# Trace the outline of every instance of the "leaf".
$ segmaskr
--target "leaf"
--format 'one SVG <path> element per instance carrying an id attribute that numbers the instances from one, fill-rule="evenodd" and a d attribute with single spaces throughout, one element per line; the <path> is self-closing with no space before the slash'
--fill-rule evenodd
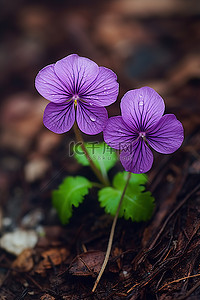
<path id="1" fill-rule="evenodd" d="M 76 276 L 94 276 L 94 273 L 99 273 L 103 263 L 105 257 L 105 253 L 101 251 L 95 250 L 89 250 L 89 251 L 82 253 L 76 256 L 71 263 L 69 267 L 69 273 Z"/>
<path id="2" fill-rule="evenodd" d="M 87 150 L 91 158 L 96 166 L 101 172 L 105 176 L 109 170 L 114 166 L 118 159 L 115 150 L 110 147 L 105 143 L 93 142 L 86 142 L 88 143 L 84 143 L 85 147 Z M 73 149 L 76 160 L 81 164 L 85 166 L 89 166 L 89 162 L 81 148 L 81 143 L 74 145 Z"/>
<path id="3" fill-rule="evenodd" d="M 59 190 L 54 190 L 52 194 L 52 202 L 57 211 L 62 224 L 64 224 L 68 223 L 72 215 L 72 208 L 73 206 L 78 207 L 81 202 L 82 204 L 84 197 L 84 196 L 88 194 L 88 190 L 92 187 L 92 184 L 84 177 L 79 176 L 75 177 L 69 176 L 70 177 L 66 177 L 60 185 L 58 189 Z"/>
<path id="4" fill-rule="evenodd" d="M 129 218 L 133 221 L 144 221 L 148 220 L 151 216 L 154 208 L 154 199 L 149 191 L 144 191 L 145 189 L 144 185 L 147 181 L 147 176 L 143 174 L 132 174 L 123 200 L 119 214 L 119 217 L 123 217 L 128 220 Z M 128 172 L 123 172 L 121 173 L 117 173 L 114 178 L 113 183 L 113 187 L 106 187 L 100 190 L 98 194 L 101 207 L 104 207 L 105 211 L 113 216 L 116 214 L 117 208 L 124 188 L 127 180 Z"/>

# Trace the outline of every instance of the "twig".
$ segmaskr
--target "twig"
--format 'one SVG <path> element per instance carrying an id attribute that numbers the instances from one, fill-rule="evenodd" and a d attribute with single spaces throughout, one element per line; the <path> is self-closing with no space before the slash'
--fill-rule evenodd
<path id="1" fill-rule="evenodd" d="M 186 195 L 186 196 L 177 206 L 167 218 L 163 224 L 156 237 L 152 243 L 151 244 L 149 248 L 149 250 L 153 249 L 153 248 L 155 245 L 157 241 L 161 234 L 164 230 L 169 221 L 173 216 L 185 203 L 194 193 L 198 191 L 199 188 L 200 190 L 200 184 L 198 184 L 191 192 Z"/>
<path id="2" fill-rule="evenodd" d="M 178 298 L 175 299 L 177 300 L 184 300 L 188 298 L 200 285 L 200 281 L 198 281 L 185 295 L 181 296 Z"/>
<path id="3" fill-rule="evenodd" d="M 129 172 L 126 184 L 122 193 L 117 209 L 116 214 L 113 221 L 111 230 L 108 243 L 106 254 L 100 271 L 93 287 L 92 292 L 94 292 L 102 276 L 108 262 L 108 260 L 110 255 L 113 239 L 116 225 L 119 214 L 119 213 L 124 196 L 129 183 L 129 181 L 131 177 L 131 173 Z"/>
<path id="4" fill-rule="evenodd" d="M 40 284 L 33 279 L 30 275 L 26 274 L 25 273 L 26 278 L 31 281 L 32 281 L 32 282 L 39 290 L 44 291 L 44 287 L 43 289 Z"/>
<path id="5" fill-rule="evenodd" d="M 169 282 L 165 284 L 160 288 L 157 290 L 159 291 L 163 289 L 165 287 L 171 284 L 179 282 L 183 280 L 185 280 L 191 278 L 200 276 L 200 274 L 194 274 L 196 275 L 192 275 L 180 278 L 173 281 Z"/>

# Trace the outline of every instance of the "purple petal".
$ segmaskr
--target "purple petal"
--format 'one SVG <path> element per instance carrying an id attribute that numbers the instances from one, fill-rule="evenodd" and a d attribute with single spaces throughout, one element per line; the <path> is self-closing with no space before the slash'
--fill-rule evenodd
<path id="1" fill-rule="evenodd" d="M 104 128 L 106 124 L 108 117 L 107 110 L 103 107 L 99 107 L 91 106 L 80 101 L 79 100 L 77 107 L 77 116 L 76 114 L 77 123 L 81 131 L 87 134 L 92 135 L 100 133 Z"/>
<path id="2" fill-rule="evenodd" d="M 113 117 L 109 118 L 103 133 L 105 142 L 111 147 L 115 149 L 121 149 L 119 150 L 127 149 L 133 142 L 138 136 L 138 134 L 136 133 L 126 125 L 121 116 L 115 116 L 117 117 Z"/>
<path id="3" fill-rule="evenodd" d="M 128 91 L 123 97 L 121 101 L 121 109 L 123 120 L 130 126 L 141 132 L 147 129 L 157 123 L 162 116 L 164 112 L 165 107 L 164 102 L 160 95 L 151 88 L 147 87 L 144 87 L 139 89 Z"/>
<path id="4" fill-rule="evenodd" d="M 37 75 L 35 80 L 35 84 L 36 88 L 41 95 L 48 100 L 53 102 L 56 103 L 61 103 L 70 99 L 71 97 L 69 90 L 67 88 L 58 77 L 55 72 L 54 69 L 55 64 L 51 64 L 42 69 Z"/>
<path id="5" fill-rule="evenodd" d="M 91 105 L 100 106 L 106 106 L 111 104 L 116 101 L 118 95 L 119 89 L 119 85 L 117 81 L 117 77 L 115 73 L 109 69 L 108 69 L 104 67 L 99 67 L 99 72 L 96 78 L 92 84 L 84 86 L 81 91 L 80 97 Z"/>
<path id="6" fill-rule="evenodd" d="M 153 160 L 153 155 L 151 151 L 142 139 L 143 138 L 139 138 L 136 142 L 131 145 L 133 146 L 127 150 L 129 151 L 122 151 L 120 155 L 120 160 L 122 164 L 125 169 L 125 171 L 135 173 L 137 174 L 144 173 L 150 170 L 152 166 Z"/>
<path id="7" fill-rule="evenodd" d="M 183 141 L 184 137 L 184 131 L 181 122 L 176 119 L 175 115 L 171 114 L 167 114 L 162 117 L 157 124 L 156 124 L 147 132 L 146 137 L 149 144 L 153 149 L 160 153 L 167 154 L 173 153 L 175 151 L 180 147 Z"/>
<path id="8" fill-rule="evenodd" d="M 62 104 L 49 103 L 46 107 L 44 113 L 43 122 L 46 127 L 50 130 L 56 133 L 60 134 L 69 131 L 73 125 L 75 120 L 75 111 L 74 106 L 72 101 L 70 101 L 70 102 Z"/>
<path id="9" fill-rule="evenodd" d="M 97 75 L 99 71 L 99 69 L 98 65 L 94 62 L 87 58 L 81 57 L 75 54 L 72 54 L 56 62 L 55 67 L 55 71 L 57 75 L 62 81 L 64 84 L 69 85 L 71 93 L 75 95 L 78 95 L 93 82 Z"/>

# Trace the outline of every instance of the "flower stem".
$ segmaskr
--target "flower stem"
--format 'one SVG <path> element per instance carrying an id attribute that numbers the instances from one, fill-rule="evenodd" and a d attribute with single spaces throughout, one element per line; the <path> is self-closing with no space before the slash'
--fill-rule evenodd
<path id="1" fill-rule="evenodd" d="M 126 190 L 128 186 L 131 176 L 131 172 L 129 172 L 128 175 L 127 181 L 121 196 L 117 209 L 112 225 L 109 238 L 106 254 L 100 271 L 93 287 L 92 292 L 94 292 L 102 276 L 108 262 L 111 250 L 114 234 L 116 225 L 120 210 Z"/>
<path id="2" fill-rule="evenodd" d="M 75 122 L 73 127 L 77 142 L 81 142 L 81 147 L 86 157 L 87 158 L 91 168 L 95 174 L 96 176 L 99 180 L 104 186 L 110 186 L 108 179 L 104 178 L 100 171 L 98 169 L 95 165 L 90 156 L 84 144 L 84 141 L 80 131 L 78 127 L 76 122 Z"/>

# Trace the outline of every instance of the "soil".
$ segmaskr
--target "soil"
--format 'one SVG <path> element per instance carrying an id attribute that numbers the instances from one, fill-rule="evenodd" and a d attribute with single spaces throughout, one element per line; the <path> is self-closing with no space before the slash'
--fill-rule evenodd
<path id="1" fill-rule="evenodd" d="M 0 248 L 0 299 L 10 300 L 31 299 L 49 300 L 60 299 L 96 299 L 109 300 L 128 299 L 167 300 L 200 299 L 200 130 L 200 9 L 198 1 L 166 1 L 162 3 L 156 0 L 139 2 L 130 0 L 104 1 L 60 1 L 60 3 L 53 1 L 18 1 L 3 1 L 1 11 L 1 25 L 2 40 L 0 50 L 0 65 L 3 71 L 0 77 L 3 87 L 1 96 L 0 169 L 0 226 L 1 236 L 18 229 L 37 232 L 39 238 L 35 247 L 24 250 L 20 255 L 11 254 Z M 118 219 L 110 258 L 104 274 L 95 292 L 91 291 L 105 255 L 112 219 L 99 205 L 97 199 L 98 189 L 92 189 L 84 201 L 74 212 L 69 224 L 63 226 L 60 222 L 51 204 L 51 193 L 67 175 L 83 175 L 92 180 L 97 180 L 88 167 L 81 167 L 69 153 L 69 145 L 74 139 L 73 130 L 60 136 L 48 131 L 42 124 L 43 111 L 47 103 L 37 92 L 34 87 L 34 78 L 38 72 L 43 67 L 71 53 L 76 53 L 94 60 L 100 65 L 104 65 L 116 72 L 120 83 L 120 92 L 117 102 L 108 108 L 110 116 L 120 114 L 120 98 L 128 90 L 147 85 L 155 89 L 165 100 L 167 113 L 174 113 L 183 124 L 186 137 L 181 148 L 171 155 L 154 154 L 154 164 L 148 175 L 147 189 L 151 191 L 156 201 L 155 211 L 150 221 L 137 223 Z M 120 162 L 109 173 L 111 179 L 117 171 L 123 170 Z M 102 135 L 94 136 L 84 136 L 85 140 L 90 141 L 102 140 Z"/>

